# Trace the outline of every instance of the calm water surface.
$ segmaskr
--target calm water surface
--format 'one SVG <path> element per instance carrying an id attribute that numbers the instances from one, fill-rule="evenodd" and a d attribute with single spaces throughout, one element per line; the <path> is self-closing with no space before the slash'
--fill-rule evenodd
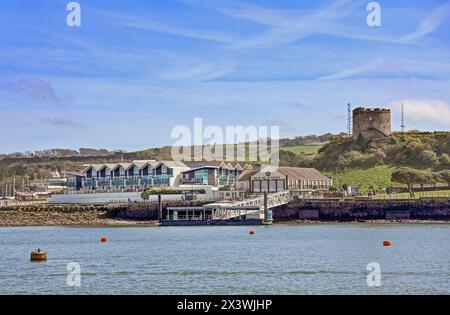
<path id="1" fill-rule="evenodd" d="M 0 294 L 179 294 L 415 294 L 450 294 L 450 225 L 332 225 L 245 227 L 83 228 L 0 228 Z M 381 266 L 381 287 L 369 288 L 366 283 L 367 265 L 371 262 L 378 262 Z M 69 287 L 66 280 L 69 273 L 66 268 L 69 262 L 78 262 L 81 267 L 81 287 Z M 43 263 L 30 263 L 29 252 L 38 247 L 48 250 L 49 260 Z M 381 242 L 386 239 L 393 241 L 393 247 L 383 247 Z M 99 243 L 99 237 L 109 237 L 109 243 Z M 254 228 L 256 235 L 251 236 L 247 233 Z"/>

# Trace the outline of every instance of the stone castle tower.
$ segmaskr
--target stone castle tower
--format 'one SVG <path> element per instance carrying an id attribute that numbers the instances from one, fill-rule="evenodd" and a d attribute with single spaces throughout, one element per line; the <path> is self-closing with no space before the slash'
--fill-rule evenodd
<path id="1" fill-rule="evenodd" d="M 357 140 L 360 134 L 366 140 L 370 140 L 382 138 L 389 136 L 391 133 L 391 114 L 390 109 L 382 109 L 378 108 L 374 109 L 367 109 L 360 107 L 353 110 L 353 139 Z"/>

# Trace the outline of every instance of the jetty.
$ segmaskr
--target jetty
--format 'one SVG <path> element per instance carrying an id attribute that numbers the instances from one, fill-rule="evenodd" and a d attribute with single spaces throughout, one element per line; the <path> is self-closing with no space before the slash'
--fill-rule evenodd
<path id="1" fill-rule="evenodd" d="M 222 225 L 254 225 L 271 224 L 273 220 L 272 217 L 272 208 L 278 207 L 287 204 L 293 200 L 296 196 L 290 191 L 281 191 L 274 193 L 265 193 L 255 197 L 237 201 L 210 203 L 200 207 L 167 207 L 166 217 L 160 220 L 162 226 Z"/>

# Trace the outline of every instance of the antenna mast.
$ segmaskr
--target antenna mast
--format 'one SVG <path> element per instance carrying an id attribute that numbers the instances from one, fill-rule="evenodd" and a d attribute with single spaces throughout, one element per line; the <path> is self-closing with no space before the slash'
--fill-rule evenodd
<path id="1" fill-rule="evenodd" d="M 348 103 L 347 106 L 347 112 L 348 110 L 347 117 L 347 131 L 348 135 L 351 135 L 352 133 L 352 122 L 351 107 L 351 103 Z"/>
<path id="2" fill-rule="evenodd" d="M 401 129 L 403 134 L 405 132 L 405 128 L 404 113 L 404 105 L 405 104 L 401 103 Z"/>

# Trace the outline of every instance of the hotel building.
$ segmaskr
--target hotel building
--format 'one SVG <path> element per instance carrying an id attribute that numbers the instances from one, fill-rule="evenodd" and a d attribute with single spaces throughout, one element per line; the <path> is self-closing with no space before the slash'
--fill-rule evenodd
<path id="1" fill-rule="evenodd" d="M 141 191 L 151 187 L 164 187 L 177 186 L 181 177 L 181 173 L 190 169 L 183 162 L 167 161 L 143 160 L 139 160 L 128 163 L 104 164 L 96 164 L 86 165 L 84 169 L 80 172 L 66 172 L 67 179 L 68 192 L 124 192 Z"/>
<path id="2" fill-rule="evenodd" d="M 139 160 L 127 163 L 103 164 L 87 164 L 81 172 L 65 172 L 68 193 L 126 192 L 138 192 L 155 187 L 177 187 L 210 186 L 216 191 L 219 198 L 242 198 L 247 193 L 276 192 L 286 190 L 298 191 L 327 190 L 332 186 L 332 179 L 313 168 L 279 167 L 272 167 L 260 169 L 251 164 L 232 162 L 186 162 L 146 160 Z"/>

